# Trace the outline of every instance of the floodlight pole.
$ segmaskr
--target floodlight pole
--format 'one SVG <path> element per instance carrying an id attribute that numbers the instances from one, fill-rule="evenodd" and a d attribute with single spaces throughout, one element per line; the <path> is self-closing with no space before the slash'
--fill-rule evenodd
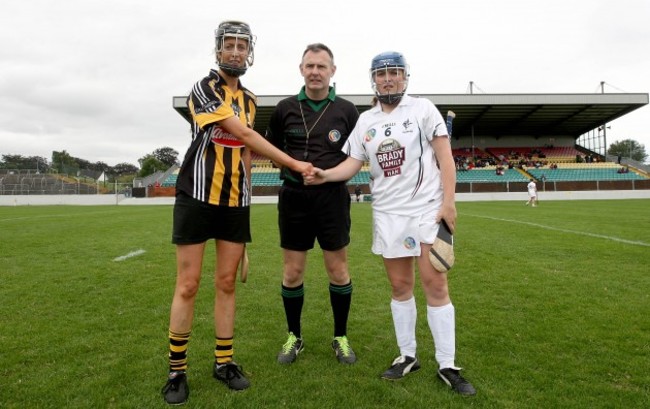
<path id="1" fill-rule="evenodd" d="M 603 132 L 604 150 L 604 161 L 607 162 L 607 139 L 606 135 L 607 131 L 607 127 L 606 123 L 604 124 L 603 125 Z"/>
<path id="2" fill-rule="evenodd" d="M 602 126 L 603 130 L 603 134 L 604 152 L 604 161 L 607 162 L 607 139 L 606 135 L 607 125 L 605 122 Z M 601 81 L 601 93 L 603 94 L 605 93 L 604 88 L 605 81 Z"/>
<path id="3" fill-rule="evenodd" d="M 628 140 L 629 152 L 629 158 L 631 161 L 632 157 L 632 142 L 634 142 L 630 139 Z"/>
<path id="4" fill-rule="evenodd" d="M 473 120 L 471 127 L 471 131 L 472 151 L 472 161 L 475 161 L 475 148 L 474 129 L 474 122 Z M 470 94 L 473 94 L 473 81 L 470 81 L 469 87 L 470 91 Z"/>

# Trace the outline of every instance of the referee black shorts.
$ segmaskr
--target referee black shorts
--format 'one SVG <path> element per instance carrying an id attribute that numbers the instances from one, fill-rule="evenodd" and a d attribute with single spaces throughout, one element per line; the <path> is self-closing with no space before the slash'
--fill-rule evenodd
<path id="1" fill-rule="evenodd" d="M 335 251 L 343 248 L 349 244 L 351 223 L 350 214 L 350 195 L 345 184 L 327 185 L 317 188 L 302 188 L 285 185 L 280 188 L 278 206 L 281 247 L 288 250 L 305 251 L 312 249 L 317 238 L 321 249 L 328 251 Z"/>
<path id="2" fill-rule="evenodd" d="M 193 198 L 183 193 L 177 193 L 173 211 L 173 224 L 172 243 L 181 245 L 202 243 L 210 239 L 223 240 L 232 242 L 243 243 L 251 242 L 250 223 L 250 207 L 232 207 L 211 205 Z"/>

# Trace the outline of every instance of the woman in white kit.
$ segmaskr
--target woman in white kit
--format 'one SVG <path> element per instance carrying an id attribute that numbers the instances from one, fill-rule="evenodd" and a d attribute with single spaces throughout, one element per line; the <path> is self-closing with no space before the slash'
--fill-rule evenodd
<path id="1" fill-rule="evenodd" d="M 305 179 L 305 183 L 312 184 L 351 179 L 367 160 L 370 165 L 374 233 L 373 237 L 372 252 L 383 257 L 385 267 L 392 289 L 391 311 L 400 354 L 381 376 L 385 379 L 396 380 L 421 368 L 416 356 L 416 304 L 413 291 L 415 282 L 414 260 L 417 264 L 427 301 L 427 319 L 434 341 L 436 359 L 439 365 L 438 376 L 455 391 L 463 395 L 474 395 L 476 391 L 472 385 L 460 375 L 460 368 L 455 365 L 455 310 L 449 296 L 447 274 L 435 270 L 429 260 L 428 255 L 442 218 L 454 232 L 457 214 L 455 204 L 455 166 L 445 121 L 436 106 L 427 99 L 408 96 L 405 92 L 408 84 L 409 68 L 402 53 L 390 51 L 379 54 L 372 59 L 370 71 L 371 83 L 376 96 L 376 102 L 370 110 L 363 112 L 343 149 L 349 157 L 337 167 L 325 170 L 315 168 L 315 174 Z"/>

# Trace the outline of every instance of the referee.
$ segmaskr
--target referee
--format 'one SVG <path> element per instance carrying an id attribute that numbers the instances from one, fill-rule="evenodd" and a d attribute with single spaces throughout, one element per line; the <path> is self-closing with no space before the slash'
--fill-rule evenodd
<path id="1" fill-rule="evenodd" d="M 347 338 L 347 322 L 351 304 L 352 284 L 348 270 L 347 249 L 350 239 L 350 196 L 345 181 L 329 183 L 317 186 L 305 186 L 301 174 L 285 167 L 281 167 L 282 186 L 279 193 L 279 229 L 284 261 L 282 288 L 282 296 L 288 329 L 287 339 L 278 355 L 278 362 L 285 364 L 294 362 L 304 346 L 301 330 L 301 316 L 305 294 L 304 282 L 307 254 L 317 239 L 323 253 L 324 262 L 329 278 L 329 291 L 334 323 L 332 346 L 339 363 L 353 364 L 357 360 Z M 332 52 L 325 44 L 316 43 L 306 46 L 299 68 L 305 84 L 298 94 L 280 101 L 271 116 L 266 136 L 271 143 L 294 159 L 310 162 L 316 167 L 323 169 L 334 167 L 347 158 L 341 150 L 360 115 L 353 103 L 336 96 L 335 89 L 330 86 L 330 81 L 336 71 Z"/>

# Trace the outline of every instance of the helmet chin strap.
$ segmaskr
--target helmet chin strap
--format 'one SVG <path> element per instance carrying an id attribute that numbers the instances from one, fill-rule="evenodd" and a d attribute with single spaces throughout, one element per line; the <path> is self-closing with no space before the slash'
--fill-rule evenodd
<path id="1" fill-rule="evenodd" d="M 247 68 L 235 67 L 228 65 L 222 64 L 218 64 L 219 68 L 225 73 L 230 76 L 235 78 L 240 77 L 240 76 L 245 74 L 247 70 Z"/>
<path id="2" fill-rule="evenodd" d="M 401 92 L 393 93 L 382 94 L 380 93 L 376 83 L 374 87 L 376 96 L 379 101 L 383 104 L 388 105 L 396 105 L 400 102 L 406 91 L 406 88 L 408 84 L 405 80 L 400 83 L 404 84 L 403 90 Z"/>
<path id="3" fill-rule="evenodd" d="M 215 62 L 218 68 L 226 74 L 231 77 L 237 78 L 245 74 L 248 68 L 246 64 L 242 67 L 224 63 L 219 62 L 219 58 L 218 55 Z"/>
<path id="4" fill-rule="evenodd" d="M 378 94 L 377 97 L 379 101 L 383 104 L 390 105 L 397 105 L 401 100 L 404 94 L 404 92 L 400 93 L 394 94 L 388 93 L 390 94 Z"/>

